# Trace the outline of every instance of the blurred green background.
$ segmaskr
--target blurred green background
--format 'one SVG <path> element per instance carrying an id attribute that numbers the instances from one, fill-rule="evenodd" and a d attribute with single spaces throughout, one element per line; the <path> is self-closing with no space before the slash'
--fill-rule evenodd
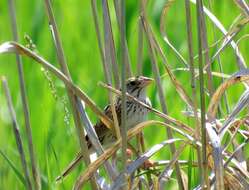
<path id="1" fill-rule="evenodd" d="M 27 92 L 31 117 L 32 132 L 36 155 L 42 179 L 42 189 L 70 189 L 76 178 L 82 171 L 82 166 L 77 169 L 61 184 L 55 184 L 55 178 L 60 172 L 74 157 L 79 148 L 71 113 L 67 114 L 70 123 L 64 122 L 66 113 L 62 102 L 66 102 L 66 108 L 70 110 L 70 106 L 62 83 L 52 76 L 52 82 L 56 88 L 59 99 L 56 101 L 49 86 L 49 81 L 42 71 L 41 66 L 27 58 L 22 58 L 23 62 Z M 53 0 L 52 3 L 69 69 L 74 82 L 95 101 L 99 107 L 104 108 L 108 100 L 106 90 L 99 86 L 97 81 L 104 81 L 104 77 L 93 20 L 90 1 L 74 0 Z M 25 44 L 24 35 L 29 35 L 35 44 L 38 52 L 48 61 L 59 68 L 45 10 L 44 2 L 40 0 L 33 1 L 29 0 L 15 1 L 16 7 L 17 20 L 20 43 Z M 184 1 L 176 1 L 171 7 L 166 19 L 166 31 L 170 40 L 188 61 L 187 37 L 186 30 Z M 25 148 L 26 157 L 28 157 L 27 142 L 24 127 L 24 120 L 16 64 L 14 55 L 0 55 L 0 76 L 5 75 L 8 80 Z M 1 87 L 0 94 L 0 150 L 22 171 L 13 133 L 5 98 Z M 134 76 L 136 74 L 138 27 L 139 1 L 126 0 L 126 8 L 127 38 Z M 173 52 L 163 41 L 160 34 L 160 16 L 166 0 L 149 0 L 147 8 L 147 14 L 154 31 L 167 57 L 169 63 L 173 69 L 183 66 Z M 191 125 L 191 121 L 182 114 L 186 107 L 176 92 L 168 77 L 166 76 L 162 78 L 165 92 L 169 115 L 179 119 Z M 227 30 L 240 13 L 240 9 L 232 1 L 220 0 L 213 3 L 212 12 L 219 19 Z M 25 189 L 3 157 L 0 157 L 0 189 Z M 0 43 L 12 40 L 12 35 L 8 10 L 8 5 L 7 1 L 0 1 Z M 232 48 L 228 47 L 220 56 L 225 74 L 231 74 L 237 71 L 236 60 Z M 166 136 L 164 128 L 152 126 L 145 130 L 146 142 L 148 146 L 161 142 Z M 243 90 L 242 85 L 237 85 L 228 91 L 228 101 L 231 109 L 237 101 Z M 118 29 L 112 1 L 109 1 L 114 35 L 118 58 L 120 53 Z M 150 61 L 147 50 L 147 45 L 145 40 L 143 59 L 143 75 L 152 77 Z M 182 71 L 175 72 L 178 79 L 191 95 L 189 73 Z M 213 30 L 212 24 L 207 20 L 207 29 L 209 44 L 215 43 L 214 32 L 217 40 L 222 36 L 218 29 Z M 148 89 L 148 95 L 151 99 L 153 107 L 160 109 L 160 105 L 154 84 Z M 193 20 L 193 35 L 195 50 L 195 54 L 197 54 L 196 14 L 195 5 L 191 5 Z M 249 60 L 249 44 L 246 39 L 240 42 L 239 47 L 247 63 Z M 169 151 L 166 147 L 165 150 L 156 155 L 152 159 L 169 159 Z M 247 25 L 235 39 L 238 39 L 249 32 Z M 93 123 L 98 119 L 88 108 L 89 115 Z M 181 159 L 189 159 L 189 149 L 184 152 Z M 101 1 L 98 4 L 99 17 L 102 22 Z M 158 59 L 161 75 L 165 73 L 161 63 L 161 59 Z M 215 88 L 220 84 L 221 79 L 215 77 Z M 218 71 L 217 60 L 213 65 L 212 70 Z M 216 48 L 211 48 L 210 55 L 214 54 Z M 156 118 L 151 113 L 150 118 Z M 176 182 L 172 180 L 172 186 Z M 206 6 L 208 1 L 204 1 Z"/>

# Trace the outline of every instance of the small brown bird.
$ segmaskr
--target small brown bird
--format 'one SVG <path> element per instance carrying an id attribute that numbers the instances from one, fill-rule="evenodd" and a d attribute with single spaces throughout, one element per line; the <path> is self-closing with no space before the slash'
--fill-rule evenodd
<path id="1" fill-rule="evenodd" d="M 142 76 L 137 76 L 139 77 L 133 77 L 128 79 L 126 83 L 126 88 L 128 93 L 139 100 L 140 101 L 148 105 L 149 106 L 151 106 L 151 103 L 149 99 L 146 95 L 146 88 L 153 80 L 153 79 Z M 127 99 L 127 117 L 126 124 L 127 129 L 129 129 L 142 122 L 146 120 L 148 109 L 147 109 L 138 103 L 133 100 L 131 100 Z M 112 131 L 107 128 L 100 120 L 94 127 L 100 142 L 105 147 L 106 147 L 116 141 L 116 137 L 113 135 Z M 121 97 L 118 97 L 115 102 L 115 110 L 116 108 L 117 117 L 119 125 L 121 124 Z M 110 104 L 105 107 L 104 112 L 112 121 L 113 119 L 112 113 L 111 109 L 111 105 Z M 90 152 L 93 152 L 91 143 L 89 140 L 88 136 L 86 136 L 86 141 L 87 141 Z"/>
<path id="2" fill-rule="evenodd" d="M 132 96 L 136 98 L 140 101 L 148 105 L 149 106 L 151 106 L 151 103 L 149 99 L 146 95 L 146 87 L 154 80 L 152 79 L 147 77 L 141 76 L 137 76 L 139 77 L 133 77 L 128 79 L 126 83 L 126 88 L 128 93 Z M 146 120 L 148 109 L 144 107 L 138 103 L 133 100 L 127 99 L 127 117 L 126 124 L 127 129 L 131 128 L 140 123 Z M 116 138 L 112 131 L 105 126 L 100 120 L 94 127 L 99 140 L 104 147 L 107 147 L 116 141 Z M 63 172 L 62 176 L 65 177 L 77 164 L 82 158 L 82 155 L 79 154 L 76 159 L 72 161 L 68 168 Z M 121 121 L 121 97 L 118 97 L 115 102 L 115 107 L 117 115 L 117 117 L 119 125 L 120 125 Z M 112 113 L 111 109 L 111 105 L 107 105 L 104 110 L 104 112 L 112 121 L 113 119 Z M 93 148 L 88 136 L 86 136 L 86 139 L 90 153 L 94 152 Z M 57 180 L 60 180 L 61 177 L 58 177 Z"/>

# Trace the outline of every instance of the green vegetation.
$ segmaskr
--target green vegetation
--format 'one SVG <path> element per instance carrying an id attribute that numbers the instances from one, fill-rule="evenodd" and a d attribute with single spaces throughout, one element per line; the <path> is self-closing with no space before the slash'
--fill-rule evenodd
<path id="1" fill-rule="evenodd" d="M 71 189 L 77 178 L 84 170 L 85 166 L 79 166 L 61 183 L 55 183 L 56 178 L 76 155 L 80 148 L 72 113 L 72 108 L 63 82 L 28 57 L 22 57 L 33 139 L 33 143 L 43 189 Z M 54 0 L 52 5 L 68 67 L 73 83 L 82 89 L 102 110 L 108 102 L 108 91 L 97 83 L 105 80 L 90 1 L 72 1 L 66 0 L 62 1 Z M 28 43 L 23 36 L 28 35 L 36 47 L 34 51 L 58 68 L 60 68 L 56 54 L 56 50 L 50 30 L 44 2 L 40 0 L 36 1 L 24 0 L 15 2 L 19 43 L 26 46 Z M 3 88 L 0 89 L 0 189 L 26 189 L 24 185 L 25 181 L 18 151 L 12 129 L 12 121 L 9 113 L 6 99 Z M 160 32 L 161 16 L 166 0 L 148 0 L 146 11 L 148 22 L 152 28 L 154 34 L 162 49 L 173 72 L 190 97 L 192 98 L 191 83 L 191 72 L 180 69 L 185 67 L 182 62 L 165 42 Z M 20 134 L 22 138 L 27 162 L 31 172 L 31 163 L 28 148 L 28 139 L 25 129 L 25 123 L 15 54 L 0 54 L 0 76 L 6 76 L 9 86 L 13 103 L 20 129 Z M 185 6 L 184 1 L 175 1 L 170 7 L 163 23 L 169 40 L 189 64 L 189 56 L 187 36 Z M 185 115 L 182 111 L 190 111 L 181 97 L 177 92 L 164 68 L 161 56 L 157 52 L 156 59 L 159 67 L 168 115 L 190 126 L 195 129 L 195 120 Z M 132 70 L 134 77 L 138 73 L 137 69 L 138 51 L 139 20 L 140 1 L 126 0 L 126 35 L 129 51 Z M 218 19 L 227 31 L 234 25 L 239 25 L 235 18 L 244 13 L 234 1 L 219 0 L 221 1 L 204 0 L 204 4 Z M 220 71 L 217 57 L 211 67 L 212 71 L 229 75 L 239 71 L 236 61 L 235 50 L 228 46 L 218 55 L 224 72 Z M 0 1 L 0 44 L 13 40 L 10 18 L 8 8 L 8 1 Z M 223 41 L 223 34 L 212 23 L 207 15 L 206 20 L 210 59 L 221 46 Z M 166 140 L 166 129 L 152 124 L 144 130 L 146 148 Z M 121 50 L 120 35 L 113 2 L 108 0 L 113 31 L 121 79 Z M 249 63 L 249 56 L 248 51 L 249 47 L 248 38 L 249 29 L 246 21 L 243 27 L 234 38 L 234 42 L 238 42 L 239 50 L 244 57 L 245 63 Z M 228 108 L 230 114 L 246 87 L 240 83 L 231 87 L 226 91 Z M 143 55 L 141 59 L 143 63 L 142 72 L 144 76 L 153 77 L 146 33 L 144 31 L 143 44 Z M 195 68 L 198 69 L 198 38 L 196 10 L 195 4 L 191 4 L 193 46 L 195 58 Z M 200 183 L 198 169 L 189 162 L 182 167 L 186 178 L 191 179 L 188 186 L 192 189 Z M 149 86 L 148 95 L 151 100 L 153 108 L 161 110 L 156 84 Z M 189 146 L 180 155 L 179 160 L 191 160 L 197 162 L 196 150 Z M 171 154 L 168 145 L 152 157 L 152 160 L 170 160 Z M 222 98 L 217 119 L 227 119 L 226 100 Z M 102 3 L 98 1 L 98 17 L 100 22 L 101 34 L 103 35 Z M 99 117 L 86 105 L 87 112 L 92 123 L 96 122 Z M 222 77 L 213 76 L 214 90 L 222 84 Z M 168 187 L 177 188 L 176 176 L 174 171 Z M 200 109 L 199 77 L 197 77 L 197 90 L 198 108 Z M 248 115 L 247 109 L 235 117 L 239 119 Z M 243 148 L 244 159 L 248 159 L 248 145 Z M 163 120 L 151 112 L 149 119 Z M 206 95 L 206 112 L 210 101 L 210 96 Z M 236 136 L 238 143 L 244 142 L 243 136 Z M 209 79 L 205 76 L 205 91 Z M 182 138 L 182 135 L 174 134 L 174 138 Z M 180 148 L 181 142 L 176 142 L 176 147 Z M 217 40 L 221 40 L 216 46 L 212 46 Z M 243 126 L 243 130 L 248 130 L 248 126 Z M 233 152 L 232 144 L 228 151 Z M 90 190 L 90 182 L 86 185 Z M 163 170 L 165 166 L 159 168 Z"/>

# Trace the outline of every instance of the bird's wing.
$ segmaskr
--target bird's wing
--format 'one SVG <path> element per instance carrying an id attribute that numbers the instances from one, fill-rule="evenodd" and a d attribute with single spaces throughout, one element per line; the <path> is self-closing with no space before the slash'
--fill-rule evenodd
<path id="1" fill-rule="evenodd" d="M 97 135 L 99 139 L 100 142 L 103 142 L 104 138 L 106 134 L 106 133 L 110 132 L 110 129 L 106 127 L 104 123 L 101 121 L 99 121 L 94 127 Z M 105 115 L 112 120 L 113 120 L 113 117 L 111 109 L 111 105 L 110 104 L 106 106 L 104 110 Z M 115 104 L 115 108 L 118 120 L 118 123 L 120 123 L 121 110 L 119 105 L 118 107 L 117 104 Z M 88 136 L 87 139 L 89 142 Z M 89 144 L 89 146 L 92 146 L 90 144 Z M 91 147 L 89 147 L 87 147 L 89 148 Z"/>

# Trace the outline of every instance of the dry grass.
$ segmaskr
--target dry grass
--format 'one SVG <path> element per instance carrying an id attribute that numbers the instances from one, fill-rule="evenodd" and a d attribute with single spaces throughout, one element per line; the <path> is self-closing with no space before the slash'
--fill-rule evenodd
<path id="1" fill-rule="evenodd" d="M 172 44 L 166 33 L 165 18 L 175 0 L 169 1 L 165 4 L 161 15 L 160 28 L 163 41 L 176 55 L 181 62 L 183 67 L 190 77 L 191 93 L 188 92 L 172 70 L 162 49 L 162 45 L 156 37 L 146 11 L 147 0 L 140 0 L 139 41 L 137 68 L 136 73 L 141 74 L 143 65 L 140 57 L 144 44 L 148 45 L 148 52 L 150 59 L 152 71 L 155 81 L 162 111 L 147 106 L 125 92 L 125 79 L 132 75 L 130 58 L 126 38 L 125 1 L 114 1 L 120 36 L 120 48 L 121 62 L 117 58 L 117 50 L 115 46 L 108 1 L 102 0 L 103 26 L 99 22 L 101 16 L 97 11 L 95 0 L 91 1 L 93 15 L 105 79 L 107 85 L 102 83 L 101 86 L 108 90 L 109 102 L 113 105 L 114 94 L 121 97 L 124 105 L 127 98 L 138 102 L 153 114 L 159 116 L 158 121 L 146 121 L 127 131 L 125 127 L 125 108 L 122 112 L 122 120 L 119 124 L 115 116 L 113 122 L 103 114 L 91 98 L 72 81 L 68 68 L 52 8 L 49 0 L 45 0 L 46 9 L 51 29 L 60 69 L 55 67 L 36 52 L 23 46 L 18 43 L 17 31 L 15 23 L 15 13 L 12 0 L 10 3 L 10 11 L 13 21 L 14 42 L 3 43 L 0 47 L 0 53 L 16 53 L 19 67 L 19 81 L 22 88 L 22 100 L 24 112 L 31 162 L 31 166 L 27 165 L 25 156 L 22 150 L 22 140 L 18 132 L 18 126 L 6 80 L 3 78 L 3 82 L 13 121 L 14 130 L 18 148 L 23 166 L 24 175 L 27 189 L 41 189 L 40 177 L 33 147 L 29 118 L 28 103 L 25 97 L 25 84 L 19 55 L 29 57 L 41 65 L 63 82 L 66 88 L 73 114 L 74 121 L 80 146 L 80 154 L 86 167 L 80 176 L 75 180 L 74 189 L 83 189 L 86 182 L 90 180 L 92 189 L 164 189 L 175 171 L 177 184 L 179 189 L 248 189 L 249 183 L 248 162 L 243 148 L 248 142 L 248 113 L 241 117 L 240 112 L 245 109 L 249 102 L 248 87 L 249 72 L 244 59 L 237 45 L 238 41 L 246 40 L 242 38 L 236 42 L 235 37 L 249 21 L 249 8 L 245 1 L 241 0 L 233 1 L 242 10 L 238 20 L 226 31 L 223 26 L 210 10 L 204 9 L 202 0 L 185 0 L 188 47 L 188 60 Z M 160 73 L 166 73 L 175 90 L 189 111 L 186 117 L 194 117 L 193 125 L 189 125 L 168 115 L 168 109 L 165 99 L 165 91 Z M 146 128 L 153 125 L 164 127 L 167 132 L 165 140 L 145 149 L 143 142 L 147 139 L 137 140 L 138 146 L 144 148 L 135 149 L 137 155 L 128 161 L 126 154 L 127 143 L 132 138 L 140 134 Z M 101 146 L 81 100 L 116 134 L 118 140 L 113 146 L 106 150 Z M 220 65 L 219 75 L 223 80 L 216 88 L 214 84 L 214 73 L 211 66 L 229 44 L 231 45 L 237 58 L 237 64 L 238 70 L 231 76 L 223 73 L 222 64 L 218 61 Z M 226 98 L 226 90 L 237 83 L 244 84 L 245 90 L 240 99 L 234 107 L 228 110 L 229 104 Z M 153 155 L 161 151 L 167 144 L 172 158 L 160 164 L 160 160 L 155 161 L 151 167 L 143 167 L 144 163 Z M 223 39 L 219 39 L 212 45 L 208 44 L 207 34 L 215 31 L 207 31 L 206 23 L 209 18 L 212 23 L 214 30 L 220 30 L 224 35 Z M 180 165 L 187 162 L 188 171 L 197 166 L 200 176 L 199 185 L 195 187 L 191 186 L 191 172 L 187 174 Z M 84 126 L 98 155 L 97 159 L 91 163 L 90 156 L 86 144 Z M 192 27 L 198 28 L 198 66 L 195 63 Z M 182 152 L 190 148 L 195 152 L 196 160 L 179 161 Z M 119 149 L 122 149 L 122 158 L 121 167 L 112 164 L 110 158 L 115 156 Z M 196 6 L 196 13 L 193 19 L 190 7 L 191 2 Z M 61 179 L 66 180 L 66 176 L 76 167 L 64 172 Z M 100 176 L 98 171 L 103 165 L 106 173 Z M 209 50 L 213 47 L 217 47 L 216 52 L 212 56 Z M 29 177 L 28 167 L 32 167 L 33 178 Z M 242 136 L 244 142 L 240 144 L 237 139 L 238 135 Z M 222 98 L 224 98 L 226 112 L 221 104 Z M 193 26 L 192 20 L 197 19 L 197 26 Z M 102 26 L 104 30 L 104 36 L 100 35 Z M 176 133 L 180 134 L 182 138 L 176 138 Z M 196 75 L 196 67 L 200 68 Z M 162 68 L 159 59 L 163 62 Z M 115 112 L 114 105 L 111 110 Z"/>

